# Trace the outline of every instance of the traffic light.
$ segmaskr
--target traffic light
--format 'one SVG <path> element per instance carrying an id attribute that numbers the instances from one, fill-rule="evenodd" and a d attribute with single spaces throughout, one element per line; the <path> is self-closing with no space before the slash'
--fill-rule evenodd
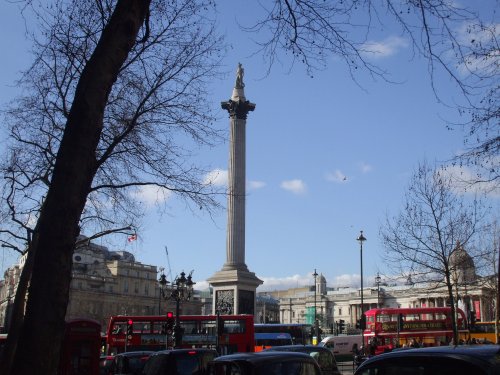
<path id="1" fill-rule="evenodd" d="M 339 333 L 343 333 L 345 328 L 345 320 L 341 319 L 338 322 L 338 331 Z"/>
<path id="2" fill-rule="evenodd" d="M 173 312 L 167 312 L 166 330 L 166 334 L 171 335 L 172 335 L 175 322 Z"/>
<path id="3" fill-rule="evenodd" d="M 127 322 L 127 335 L 132 335 L 133 333 L 133 322 L 130 318 Z"/>

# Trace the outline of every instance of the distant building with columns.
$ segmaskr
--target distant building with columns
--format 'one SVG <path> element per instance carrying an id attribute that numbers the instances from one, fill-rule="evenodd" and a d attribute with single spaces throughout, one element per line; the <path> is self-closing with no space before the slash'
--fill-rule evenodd
<path id="1" fill-rule="evenodd" d="M 258 294 L 270 296 L 279 301 L 279 322 L 284 323 L 295 323 L 312 324 L 315 310 L 321 327 L 324 333 L 332 333 L 336 321 L 341 319 L 345 321 L 348 332 L 355 333 L 356 321 L 361 317 L 361 294 L 359 288 L 328 288 L 325 277 L 320 274 L 315 285 L 305 287 L 263 292 Z M 458 307 L 464 311 L 469 319 L 471 313 L 477 321 L 491 321 L 495 319 L 495 310 L 496 292 L 494 286 L 496 281 L 489 277 L 480 277 L 476 274 L 473 260 L 461 246 L 458 245 L 450 257 L 455 292 L 454 297 L 458 302 Z M 363 287 L 363 297 L 364 311 L 374 308 L 381 307 L 406 308 L 411 307 L 444 307 L 450 304 L 447 287 L 444 282 L 414 284 L 410 281 L 403 285 L 388 285 L 382 280 L 374 280 Z"/>

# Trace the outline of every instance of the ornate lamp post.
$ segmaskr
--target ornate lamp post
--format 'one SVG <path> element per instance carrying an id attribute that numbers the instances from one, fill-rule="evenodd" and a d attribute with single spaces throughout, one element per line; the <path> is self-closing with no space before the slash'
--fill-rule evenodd
<path id="1" fill-rule="evenodd" d="M 381 278 L 378 272 L 377 271 L 377 276 L 375 278 L 375 282 L 377 286 L 377 308 L 380 308 L 380 288 Z"/>
<path id="2" fill-rule="evenodd" d="M 361 320 L 363 320 L 364 310 L 363 289 L 363 242 L 367 240 L 363 235 L 363 231 L 361 230 L 357 240 L 360 244 L 360 271 L 361 275 L 360 279 L 361 285 Z M 362 327 L 362 343 L 364 347 L 364 330 Z"/>
<path id="3" fill-rule="evenodd" d="M 195 282 L 192 281 L 192 271 L 186 278 L 185 272 L 181 272 L 180 276 L 176 277 L 170 289 L 167 285 L 168 283 L 164 274 L 160 275 L 159 283 L 162 297 L 167 300 L 170 299 L 176 301 L 176 308 L 174 332 L 174 347 L 176 348 L 180 347 L 182 339 L 182 331 L 180 325 L 180 303 L 191 299 Z"/>
<path id="4" fill-rule="evenodd" d="M 164 297 L 164 292 L 168 283 L 168 282 L 164 273 L 163 272 L 164 268 L 162 267 L 160 267 L 159 271 L 161 272 L 160 277 L 158 281 L 159 288 L 159 292 L 158 311 L 158 315 L 161 315 L 161 299 L 163 295 Z"/>

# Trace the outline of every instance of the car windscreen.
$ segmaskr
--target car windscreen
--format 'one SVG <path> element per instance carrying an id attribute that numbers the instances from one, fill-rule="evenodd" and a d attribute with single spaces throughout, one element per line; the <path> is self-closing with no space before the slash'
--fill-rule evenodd
<path id="1" fill-rule="evenodd" d="M 260 367 L 256 373 L 260 375 L 320 375 L 317 371 L 317 369 L 312 363 L 299 361 L 286 361 L 284 362 L 280 362 L 270 363 Z"/>
<path id="2" fill-rule="evenodd" d="M 140 374 L 142 369 L 143 369 L 147 360 L 149 356 L 145 355 L 143 356 L 126 358 L 128 359 L 126 368 L 124 372 L 136 374 Z"/>
<path id="3" fill-rule="evenodd" d="M 205 373 L 205 367 L 208 362 L 214 359 L 215 355 L 212 353 L 204 353 L 194 352 L 183 352 L 171 353 L 168 355 L 153 355 L 145 366 L 143 374 L 146 375 L 197 375 Z"/>

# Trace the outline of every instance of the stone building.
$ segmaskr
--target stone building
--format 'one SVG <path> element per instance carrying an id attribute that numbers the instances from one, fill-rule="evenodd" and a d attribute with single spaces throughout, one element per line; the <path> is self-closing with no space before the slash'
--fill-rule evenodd
<path id="1" fill-rule="evenodd" d="M 164 314 L 168 311 L 175 311 L 175 301 L 166 300 L 161 296 L 157 278 L 157 267 L 143 264 L 137 261 L 131 253 L 124 251 L 110 251 L 105 247 L 90 242 L 80 241 L 81 243 L 74 252 L 73 261 L 72 279 L 70 289 L 69 303 L 67 308 L 66 319 L 81 317 L 95 319 L 101 323 L 103 333 L 111 315 L 149 315 Z M 9 316 L 20 274 L 26 257 L 21 257 L 19 263 L 5 271 L 3 281 L 0 285 L 0 324 L 8 328 Z M 181 313 L 186 315 L 201 314 L 201 304 L 199 295 L 195 295 L 191 301 L 181 303 Z"/>
<path id="2" fill-rule="evenodd" d="M 279 302 L 280 301 L 265 293 L 263 293 L 256 296 L 256 312 L 254 316 L 254 323 L 280 323 L 280 307 Z"/>
<path id="3" fill-rule="evenodd" d="M 271 296 L 279 301 L 279 322 L 284 323 L 291 323 L 314 324 L 314 310 L 320 326 L 324 333 L 333 333 L 335 325 L 340 319 L 344 320 L 347 333 L 356 333 L 356 323 L 361 315 L 361 297 L 360 288 L 328 288 L 324 276 L 319 274 L 315 286 L 265 292 L 265 294 Z M 491 281 L 492 277 L 481 277 L 476 274 L 474 261 L 461 245 L 457 244 L 456 248 L 450 255 L 451 277 L 454 289 L 454 298 L 459 308 L 463 310 L 469 319 L 472 313 L 476 321 L 489 321 L 494 320 L 496 292 Z M 403 285 L 388 285 L 379 279 L 364 285 L 363 292 L 363 299 L 364 311 L 378 307 L 440 307 L 449 306 L 450 302 L 446 285 L 444 281 L 440 282 L 415 284 L 409 280 Z"/>

